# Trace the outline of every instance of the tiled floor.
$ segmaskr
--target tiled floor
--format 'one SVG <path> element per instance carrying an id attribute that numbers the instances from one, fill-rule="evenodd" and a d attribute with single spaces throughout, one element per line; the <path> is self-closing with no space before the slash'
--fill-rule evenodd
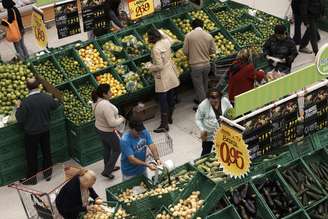
<path id="1" fill-rule="evenodd" d="M 178 165 L 179 165 L 192 160 L 198 157 L 200 153 L 200 140 L 197 138 L 198 132 L 194 122 L 194 113 L 192 110 L 192 92 L 188 92 L 180 96 L 182 101 L 177 107 L 174 119 L 174 123 L 171 127 L 169 135 L 173 138 L 174 148 L 174 153 L 164 158 L 164 160 L 171 159 Z M 23 208 L 20 202 L 19 197 L 16 191 L 6 187 L 2 187 L 0 190 L 0 218 L 7 219 L 19 219 L 26 218 Z M 86 33 L 58 41 L 55 28 L 53 26 L 49 31 L 49 46 L 53 47 L 65 44 L 70 41 L 80 40 L 84 40 L 87 38 Z M 99 175 L 95 188 L 101 197 L 105 198 L 105 188 L 115 184 L 121 181 L 121 177 L 119 171 L 115 175 L 116 177 L 114 181 L 110 181 Z M 1 40 L 0 45 L 0 53 L 4 60 L 10 60 L 14 54 L 13 46 Z M 294 64 L 294 70 L 302 67 L 314 61 L 314 56 L 301 54 L 297 58 Z M 27 32 L 25 36 L 25 41 L 29 51 L 34 53 L 39 49 L 35 46 L 33 37 L 31 32 Z M 102 172 L 103 165 L 102 160 L 88 167 L 98 173 Z M 43 189 L 56 184 L 63 179 L 54 177 L 52 181 L 46 184 L 39 184 L 38 187 Z M 147 128 L 152 129 L 158 124 L 158 118 L 156 118 L 146 123 Z M 321 32 L 322 38 L 320 45 L 328 42 L 328 33 Z M 57 176 L 63 170 L 60 168 L 55 171 Z"/>

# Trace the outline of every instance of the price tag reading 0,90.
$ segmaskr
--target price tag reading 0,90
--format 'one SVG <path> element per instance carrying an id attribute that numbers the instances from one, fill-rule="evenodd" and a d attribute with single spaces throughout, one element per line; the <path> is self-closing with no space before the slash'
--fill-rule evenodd
<path id="1" fill-rule="evenodd" d="M 132 20 L 135 20 L 150 14 L 154 13 L 154 1 L 152 0 L 129 0 L 128 4 L 131 17 Z"/>
<path id="2" fill-rule="evenodd" d="M 216 152 L 219 161 L 222 166 L 225 173 L 233 177 L 241 177 L 247 174 L 249 170 L 251 161 L 248 149 L 242 137 L 242 134 L 233 128 L 229 127 L 228 125 L 222 124 L 217 133 L 215 137 Z"/>

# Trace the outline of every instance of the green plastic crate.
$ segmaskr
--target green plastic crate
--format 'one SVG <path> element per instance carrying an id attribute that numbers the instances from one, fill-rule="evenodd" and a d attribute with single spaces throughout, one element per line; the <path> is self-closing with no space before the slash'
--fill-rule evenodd
<path id="1" fill-rule="evenodd" d="M 184 35 L 182 31 L 176 27 L 176 26 L 171 19 L 165 19 L 167 20 L 163 20 L 160 22 L 154 23 L 154 26 L 158 29 L 167 29 L 171 31 L 177 38 L 177 39 L 182 42 L 179 43 L 183 43 L 184 37 Z"/>
<path id="2" fill-rule="evenodd" d="M 323 208 L 323 210 L 324 212 L 322 213 L 326 214 L 325 216 L 327 215 L 328 211 L 327 213 L 327 208 L 323 207 L 327 205 L 328 201 L 327 197 L 326 199 L 322 200 L 323 201 L 314 206 L 306 210 L 306 212 L 309 216 L 311 218 L 315 218 L 315 216 L 313 215 L 312 217 L 312 214 L 314 214 L 317 216 L 317 215 L 319 216 L 323 216 L 318 212 L 317 214 L 316 211 L 317 210 L 321 208 Z"/>
<path id="3" fill-rule="evenodd" d="M 59 70 L 59 74 L 63 75 L 62 76 L 62 82 L 58 84 L 52 84 L 57 87 L 66 83 L 67 83 L 68 80 L 66 74 L 59 64 L 55 58 L 53 54 L 45 54 L 45 55 L 38 57 L 33 61 L 30 63 L 30 67 L 32 71 L 35 75 L 40 76 L 45 79 L 36 69 L 35 66 L 43 63 L 48 60 L 52 63 L 57 70 Z"/>
<path id="4" fill-rule="evenodd" d="M 261 47 L 262 49 L 262 43 L 263 45 L 266 39 L 263 39 L 262 34 L 252 25 L 246 25 L 248 26 L 244 26 L 230 32 L 234 40 L 239 47 L 239 48 L 243 48 L 251 46 Z M 246 44 L 248 45 L 241 45 L 238 41 L 235 35 L 236 33 L 240 33 L 249 32 L 247 31 L 254 33 L 257 38 L 258 42 L 257 41 L 255 45 Z"/>
<path id="5" fill-rule="evenodd" d="M 292 214 L 288 216 L 283 218 L 284 219 L 311 219 L 308 215 L 304 210 L 299 210 L 299 211 Z"/>
<path id="6" fill-rule="evenodd" d="M 67 71 L 60 63 L 60 59 L 64 57 L 65 56 L 71 58 L 77 62 L 78 62 L 79 67 L 81 72 L 81 75 L 77 77 L 78 78 L 83 76 L 88 73 L 87 70 L 87 68 L 83 61 L 82 62 L 81 58 L 75 49 L 71 48 L 68 48 L 56 53 L 54 53 L 54 57 L 57 62 L 62 69 L 65 73 L 66 75 L 68 80 L 73 80 L 77 78 L 75 78 L 69 78 L 68 75 L 69 75 Z"/>
<path id="7" fill-rule="evenodd" d="M 128 180 L 114 186 L 110 187 L 106 189 L 106 196 L 108 201 L 119 201 L 123 205 L 124 209 L 128 210 L 129 212 L 138 211 L 138 209 L 145 209 L 147 205 L 148 207 L 150 204 L 150 199 L 146 198 L 127 203 L 121 202 L 118 197 L 118 195 L 125 191 L 127 189 L 131 189 L 135 186 L 138 186 L 143 182 L 146 187 L 146 189 L 150 189 L 154 187 L 150 183 L 149 179 L 142 175 L 141 175 Z"/>
<path id="8" fill-rule="evenodd" d="M 217 212 L 217 213 L 212 214 L 206 217 L 206 219 L 241 219 L 241 218 L 233 205 L 231 205 L 222 210 Z"/>
<path id="9" fill-rule="evenodd" d="M 296 211 L 301 208 L 300 204 L 297 200 L 297 199 L 292 193 L 289 189 L 288 185 L 282 180 L 279 174 L 276 173 L 278 172 L 274 170 L 269 172 L 268 172 L 258 178 L 258 177 L 253 179 L 252 182 L 254 184 L 254 188 L 260 196 L 264 203 L 265 202 L 266 202 L 265 195 L 261 193 L 262 192 L 257 189 L 267 180 L 265 179 L 270 179 L 273 181 L 279 182 L 282 188 L 289 196 L 293 202 L 296 208 L 295 211 Z M 274 215 L 268 203 L 266 203 L 266 205 L 269 210 L 271 215 Z"/>
<path id="10" fill-rule="evenodd" d="M 117 58 L 121 59 L 125 59 L 126 60 L 122 62 L 130 61 L 129 60 L 129 58 L 127 53 L 126 53 L 121 43 L 116 37 L 115 35 L 105 35 L 101 37 L 96 39 L 98 44 L 107 58 L 109 62 L 110 66 L 114 66 L 117 65 L 112 63 L 112 62 L 106 54 L 103 48 L 104 44 L 110 41 L 111 41 L 116 45 L 122 47 L 123 49 L 121 52 L 113 52 L 113 55 Z M 121 64 L 120 62 L 119 64 Z"/>
<path id="11" fill-rule="evenodd" d="M 128 210 L 126 211 L 131 214 L 130 215 L 127 219 L 154 219 L 155 217 L 152 212 L 148 209 L 139 209 L 137 210 L 130 211 Z"/>
<path id="12" fill-rule="evenodd" d="M 79 149 L 83 149 L 84 147 L 83 148 L 84 144 L 88 149 L 88 147 L 92 147 L 92 145 L 88 146 L 87 145 L 86 146 L 84 142 L 96 137 L 98 137 L 98 133 L 97 135 L 96 130 L 94 123 L 94 121 L 88 122 L 78 126 L 71 122 L 72 121 L 67 121 L 67 128 L 69 143 L 70 147 L 78 148 Z M 81 147 L 77 147 L 78 145 L 83 146 Z"/>
<path id="13" fill-rule="evenodd" d="M 104 202 L 103 205 L 109 207 L 113 209 L 112 215 L 115 215 L 119 207 L 119 203 L 117 202 L 111 201 L 107 201 L 109 202 Z M 86 213 L 84 212 L 85 213 L 81 213 L 79 219 L 84 219 L 84 217 Z"/>
<path id="14" fill-rule="evenodd" d="M 307 205 L 303 206 L 300 199 L 297 196 L 297 191 L 295 191 L 286 178 L 283 173 L 285 170 L 293 166 L 299 166 L 307 172 L 307 176 L 313 178 L 314 180 L 314 184 L 312 182 L 311 185 L 315 185 L 323 194 L 322 197 L 322 199 L 326 197 L 327 193 L 326 192 L 322 187 L 322 186 L 318 181 L 314 174 L 302 159 L 298 159 L 288 164 L 288 166 L 284 166 L 280 168 L 277 169 L 277 173 L 280 177 L 283 182 L 288 185 L 288 190 L 296 197 L 299 204 L 301 206 L 305 208 L 310 207 L 317 204 L 317 203 L 321 201 L 321 199 L 313 202 L 311 203 L 307 203 Z"/>
<path id="15" fill-rule="evenodd" d="M 64 112 L 64 108 L 62 104 L 57 108 L 57 109 L 51 112 L 51 122 L 55 122 L 59 120 L 65 119 Z"/>
<path id="16" fill-rule="evenodd" d="M 11 168 L 1 172 L 0 175 L 1 180 L 0 181 L 2 183 L 1 186 L 7 185 L 14 182 L 19 180 L 25 177 L 26 175 L 26 164 L 22 165 L 23 164 L 19 164 Z"/>
<path id="17" fill-rule="evenodd" d="M 328 128 L 321 130 L 317 132 L 312 135 L 313 143 L 314 150 L 315 149 L 320 149 L 318 148 L 328 147 Z"/>
<path id="18" fill-rule="evenodd" d="M 103 146 L 98 136 L 95 137 L 90 139 L 80 144 L 77 144 L 76 147 L 72 148 L 69 150 L 71 153 L 71 157 L 76 161 L 83 166 L 86 166 L 94 163 L 98 161 L 103 159 Z"/>
<path id="19" fill-rule="evenodd" d="M 91 93 L 96 89 L 98 85 L 96 81 L 92 75 L 90 74 L 88 74 L 84 76 L 77 79 L 73 81 L 72 82 L 72 83 L 74 87 L 78 93 L 78 94 L 82 99 L 84 103 L 91 107 L 92 106 L 88 103 L 93 100 L 91 100 Z M 88 85 L 91 87 L 91 92 L 86 95 L 87 96 L 82 95 L 81 90 L 80 92 L 80 87 Z"/>
<path id="20" fill-rule="evenodd" d="M 256 216 L 260 218 L 263 218 L 268 219 L 273 218 L 272 212 L 270 210 L 265 202 L 255 188 L 255 186 L 251 183 L 249 183 L 249 190 L 252 192 L 250 193 L 256 197 L 254 197 L 256 202 L 255 204 L 256 208 Z M 232 194 L 230 191 L 229 193 L 227 193 L 228 200 L 233 204 L 233 202 L 230 198 Z M 238 207 L 237 209 L 238 212 Z M 236 189 L 238 189 L 237 187 Z M 239 206 L 235 206 L 237 207 Z"/>
<path id="21" fill-rule="evenodd" d="M 308 136 L 309 137 L 304 137 L 304 139 L 300 141 L 294 143 L 290 145 L 289 144 L 289 149 L 291 153 L 294 158 L 298 158 L 310 153 L 313 151 L 313 142 L 312 142 L 310 137 Z"/>

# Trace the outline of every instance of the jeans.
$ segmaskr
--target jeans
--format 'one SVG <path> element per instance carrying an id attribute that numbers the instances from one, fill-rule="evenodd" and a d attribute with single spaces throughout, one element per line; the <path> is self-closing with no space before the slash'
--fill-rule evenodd
<path id="1" fill-rule="evenodd" d="M 113 10 L 109 10 L 109 17 L 112 22 L 116 25 L 121 28 L 123 28 L 123 26 L 121 22 L 114 11 Z"/>
<path id="2" fill-rule="evenodd" d="M 205 99 L 206 99 L 206 95 L 208 90 L 208 76 L 210 72 L 211 68 L 210 65 L 206 65 L 208 66 L 204 66 L 195 68 L 191 68 L 191 76 L 193 84 L 193 85 L 196 95 L 198 101 L 201 102 Z"/>
<path id="3" fill-rule="evenodd" d="M 18 56 L 21 60 L 24 60 L 28 58 L 28 54 L 29 55 L 24 42 L 24 37 L 22 34 L 22 37 L 20 41 L 16 42 L 14 42 L 14 46 Z"/>
<path id="4" fill-rule="evenodd" d="M 27 165 L 27 178 L 30 178 L 36 175 L 38 171 L 38 157 L 37 159 L 38 145 L 42 146 L 41 147 L 41 151 L 43 156 L 43 170 L 50 168 L 52 165 L 51 151 L 50 144 L 50 138 L 49 131 L 48 131 L 38 134 L 29 134 L 25 133 L 25 150 Z"/>
<path id="5" fill-rule="evenodd" d="M 300 14 L 295 13 L 293 14 L 294 18 L 294 35 L 293 39 L 296 45 L 299 45 L 301 42 L 301 37 L 302 39 L 301 32 L 302 19 Z"/>
<path id="6" fill-rule="evenodd" d="M 175 93 L 174 89 L 172 89 L 166 92 L 158 93 L 159 97 L 159 101 L 161 114 L 165 114 L 169 113 L 170 109 L 172 111 L 175 105 Z"/>
<path id="7" fill-rule="evenodd" d="M 121 152 L 120 149 L 120 142 L 119 138 L 116 134 L 115 132 L 103 132 L 99 130 L 96 131 L 99 135 L 101 140 L 104 147 L 104 169 L 102 174 L 108 176 L 112 174 L 113 170 Z"/>
<path id="8" fill-rule="evenodd" d="M 202 144 L 202 151 L 201 156 L 207 155 L 207 154 L 211 153 L 212 149 L 212 148 L 214 144 L 212 141 L 203 141 Z"/>
<path id="9" fill-rule="evenodd" d="M 314 18 L 310 18 L 309 21 L 309 26 L 306 31 L 301 41 L 300 47 L 301 49 L 306 47 L 309 43 L 310 41 L 314 53 L 317 54 L 318 50 L 318 30 L 316 21 Z"/>

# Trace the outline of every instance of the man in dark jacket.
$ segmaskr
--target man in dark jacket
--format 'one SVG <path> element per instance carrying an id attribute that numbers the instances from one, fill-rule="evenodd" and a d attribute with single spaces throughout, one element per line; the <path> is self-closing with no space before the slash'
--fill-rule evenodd
<path id="1" fill-rule="evenodd" d="M 66 219 L 78 219 L 81 212 L 85 212 L 92 209 L 93 208 L 88 206 L 88 200 L 90 196 L 95 202 L 95 204 L 102 204 L 102 201 L 92 187 L 96 181 L 96 176 L 94 172 L 90 170 L 82 170 L 63 186 L 60 191 L 56 198 L 55 202 L 59 213 Z"/>
<path id="2" fill-rule="evenodd" d="M 323 0 L 300 0 L 299 7 L 300 7 L 300 11 L 303 23 L 306 25 L 307 29 L 301 41 L 299 52 L 310 54 L 313 52 L 307 48 L 306 47 L 309 43 L 310 41 L 314 53 L 317 54 L 318 50 L 318 36 L 317 32 L 318 32 L 317 22 L 324 14 L 324 5 L 321 1 Z"/>
<path id="3" fill-rule="evenodd" d="M 284 25 L 277 25 L 275 28 L 275 33 L 268 39 L 264 45 L 263 50 L 263 52 L 267 59 L 272 70 L 274 69 L 281 72 L 286 73 L 290 73 L 291 69 L 292 63 L 298 54 L 295 42 L 288 36 L 286 28 Z M 277 61 L 274 60 L 277 59 Z"/>
<path id="4" fill-rule="evenodd" d="M 40 144 L 43 157 L 43 169 L 48 169 L 44 173 L 44 177 L 49 181 L 51 177 L 51 169 L 49 169 L 52 165 L 50 143 L 49 133 L 50 113 L 51 111 L 56 109 L 60 104 L 48 95 L 44 93 L 40 93 L 38 89 L 40 83 L 36 78 L 32 78 L 27 80 L 26 84 L 29 91 L 28 97 L 21 102 L 17 100 L 17 106 L 16 116 L 17 122 L 21 124 L 23 127 L 25 135 L 25 146 L 27 165 L 27 178 L 31 178 L 25 183 L 30 184 L 36 184 L 37 181 L 35 176 L 38 170 L 38 161 L 37 157 L 38 145 Z"/>

